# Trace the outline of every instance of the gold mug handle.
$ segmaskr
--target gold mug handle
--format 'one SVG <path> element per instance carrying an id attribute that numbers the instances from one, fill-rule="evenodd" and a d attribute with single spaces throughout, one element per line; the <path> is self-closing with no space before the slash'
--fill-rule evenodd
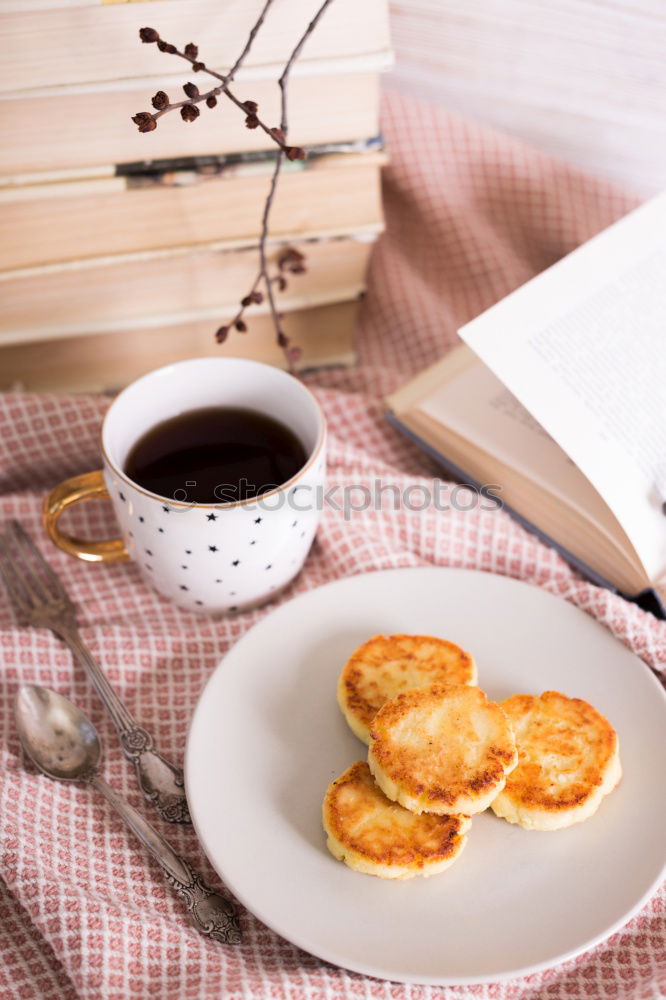
<path id="1" fill-rule="evenodd" d="M 46 496 L 43 507 L 43 519 L 46 530 L 53 542 L 62 550 L 85 561 L 92 562 L 116 562 L 129 560 L 129 554 L 123 540 L 119 538 L 96 541 L 91 541 L 75 538 L 60 531 L 57 524 L 60 514 L 69 507 L 79 502 L 94 499 L 108 498 L 109 494 L 104 482 L 102 470 L 96 470 L 66 480 L 58 485 Z"/>

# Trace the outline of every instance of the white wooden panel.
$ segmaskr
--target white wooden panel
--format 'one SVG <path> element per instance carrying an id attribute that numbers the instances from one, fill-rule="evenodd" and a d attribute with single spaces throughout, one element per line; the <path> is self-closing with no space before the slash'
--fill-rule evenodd
<path id="1" fill-rule="evenodd" d="M 666 187 L 666 0 L 473 0 L 392 0 L 391 23 L 396 65 L 386 84 L 426 98 L 520 136 L 540 148 L 647 194 Z"/>

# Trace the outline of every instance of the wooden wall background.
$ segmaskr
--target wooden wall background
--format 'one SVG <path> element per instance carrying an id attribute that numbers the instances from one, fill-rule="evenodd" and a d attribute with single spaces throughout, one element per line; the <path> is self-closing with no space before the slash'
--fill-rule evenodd
<path id="1" fill-rule="evenodd" d="M 646 196 L 666 187 L 666 0 L 394 0 L 391 4 L 392 37 L 397 63 L 385 84 L 433 101 L 517 135 L 540 148 L 621 183 Z"/>

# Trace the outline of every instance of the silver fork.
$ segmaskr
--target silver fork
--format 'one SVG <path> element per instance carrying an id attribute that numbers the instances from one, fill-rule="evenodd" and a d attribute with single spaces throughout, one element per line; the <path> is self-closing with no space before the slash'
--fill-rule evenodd
<path id="1" fill-rule="evenodd" d="M 133 764 L 143 793 L 167 822 L 191 823 L 185 794 L 182 771 L 157 752 L 152 736 L 135 721 L 109 683 L 97 661 L 82 639 L 76 623 L 75 608 L 60 579 L 44 559 L 32 540 L 17 521 L 11 520 L 0 538 L 0 574 L 16 607 L 31 625 L 50 629 L 67 644 L 84 668 L 117 728 L 124 754 Z"/>

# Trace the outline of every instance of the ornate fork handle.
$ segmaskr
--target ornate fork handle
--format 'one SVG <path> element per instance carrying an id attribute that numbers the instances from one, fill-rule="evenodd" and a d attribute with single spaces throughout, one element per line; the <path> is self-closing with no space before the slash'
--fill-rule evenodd
<path id="1" fill-rule="evenodd" d="M 155 748 L 152 736 L 137 723 L 116 694 L 93 655 L 82 639 L 75 625 L 64 623 L 50 626 L 64 641 L 83 665 L 119 732 L 123 752 L 134 766 L 140 786 L 145 796 L 156 808 L 165 821 L 177 823 L 187 823 L 191 822 L 185 794 L 182 771 L 163 757 Z"/>

